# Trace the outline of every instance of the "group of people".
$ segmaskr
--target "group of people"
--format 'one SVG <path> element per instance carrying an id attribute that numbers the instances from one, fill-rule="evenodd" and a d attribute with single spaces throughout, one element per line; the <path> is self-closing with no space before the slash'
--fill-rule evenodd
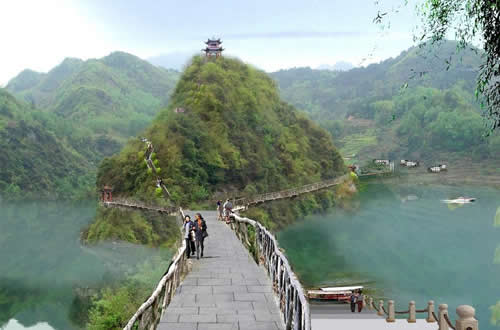
<path id="1" fill-rule="evenodd" d="M 358 312 L 361 312 L 363 307 L 363 303 L 364 297 L 360 288 L 359 290 L 355 290 L 351 295 L 350 298 L 350 302 L 351 312 L 355 313 L 356 305 L 358 306 Z"/>
<path id="2" fill-rule="evenodd" d="M 230 222 L 230 215 L 232 212 L 233 205 L 229 199 L 226 199 L 226 201 L 223 205 L 221 200 L 217 200 L 217 219 L 220 221 L 225 221 L 228 225 Z"/>
<path id="3" fill-rule="evenodd" d="M 194 221 L 189 215 L 185 216 L 183 228 L 184 230 L 184 236 L 186 243 L 186 252 L 187 258 L 194 257 L 195 251 L 197 259 L 200 259 L 200 253 L 203 258 L 204 246 L 204 240 L 208 235 L 206 222 L 203 218 L 200 213 L 196 213 Z"/>

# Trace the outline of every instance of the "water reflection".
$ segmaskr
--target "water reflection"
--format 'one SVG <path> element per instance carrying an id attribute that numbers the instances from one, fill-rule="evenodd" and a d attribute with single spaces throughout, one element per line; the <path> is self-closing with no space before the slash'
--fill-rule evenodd
<path id="1" fill-rule="evenodd" d="M 371 184 L 357 196 L 361 207 L 357 210 L 345 212 L 336 208 L 330 215 L 311 217 L 279 233 L 278 238 L 303 283 L 311 287 L 369 282 L 383 291 L 384 295 L 396 300 L 397 308 L 403 309 L 410 300 L 417 300 L 417 306 L 424 306 L 430 298 L 438 303 L 448 303 L 452 311 L 460 304 L 470 304 L 476 308 L 482 329 L 494 329 L 488 321 L 492 315 L 490 307 L 496 304 L 500 297 L 500 269 L 498 244 L 500 240 L 500 227 L 492 227 L 491 219 L 497 211 L 500 191 L 488 188 L 458 187 L 427 185 L 420 186 Z M 466 190 L 471 195 L 478 198 L 477 202 L 450 211 L 441 200 L 453 196 L 459 196 Z M 416 200 L 402 202 L 403 197 L 411 195 L 419 196 Z M 497 248 L 496 263 L 492 263 L 492 256 Z"/>
<path id="2" fill-rule="evenodd" d="M 90 296 L 104 285 L 114 283 L 135 272 L 137 267 L 156 258 L 163 260 L 170 258 L 171 251 L 157 250 L 131 244 L 109 242 L 90 247 L 82 246 L 79 240 L 80 232 L 95 216 L 96 205 L 92 202 L 75 204 L 53 202 L 51 203 L 32 203 L 2 204 L 0 218 L 0 327 L 7 327 L 14 329 L 19 325 L 26 327 L 43 327 L 44 322 L 54 329 L 78 329 L 83 327 L 86 320 L 85 310 L 90 303 Z"/>
<path id="3" fill-rule="evenodd" d="M 15 319 L 11 319 L 2 329 L 3 330 L 48 330 L 55 330 L 48 323 L 44 322 L 38 323 L 33 326 L 26 327 L 21 324 L 16 320 Z"/>

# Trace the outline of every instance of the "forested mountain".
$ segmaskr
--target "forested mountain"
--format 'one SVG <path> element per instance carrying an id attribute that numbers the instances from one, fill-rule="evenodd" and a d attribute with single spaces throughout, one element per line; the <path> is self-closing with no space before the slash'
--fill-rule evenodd
<path id="1" fill-rule="evenodd" d="M 82 188 L 91 189 L 95 174 L 95 167 L 69 144 L 67 139 L 59 138 L 56 132 L 58 126 L 63 124 L 54 116 L 33 111 L 25 104 L 17 100 L 4 89 L 0 89 L 0 151 L 0 199 L 27 199 L 54 198 L 58 197 L 71 198 L 83 193 Z"/>
<path id="2" fill-rule="evenodd" d="M 203 57 L 194 57 L 190 66 L 186 68 L 173 94 L 168 108 L 162 110 L 144 134 L 154 144 L 156 161 L 175 202 L 185 203 L 207 199 L 214 191 L 231 190 L 249 194 L 294 186 L 332 177 L 345 172 L 343 161 L 334 146 L 330 135 L 292 107 L 282 101 L 273 81 L 268 75 L 237 60 L 223 57 L 210 61 Z M 108 184 L 113 186 L 116 194 L 155 199 L 155 182 L 147 170 L 144 160 L 145 144 L 137 139 L 130 141 L 120 154 L 104 160 L 98 170 L 98 185 Z"/>
<path id="3" fill-rule="evenodd" d="M 1 95 L 0 127 L 2 136 L 1 144 L 5 151 L 1 156 L 0 193 L 5 197 L 14 199 L 23 197 L 38 198 L 72 198 L 94 189 L 95 176 L 97 165 L 103 158 L 119 151 L 127 139 L 137 134 L 149 125 L 157 112 L 167 105 L 170 93 L 179 77 L 178 71 L 158 68 L 132 55 L 121 52 L 115 52 L 101 59 L 82 60 L 68 58 L 46 74 L 25 70 L 11 80 Z M 7 91 L 11 92 L 18 100 L 14 99 Z"/>
<path id="4" fill-rule="evenodd" d="M 413 47 L 394 58 L 362 68 L 356 68 L 346 72 L 333 72 L 300 68 L 280 71 L 270 74 L 278 83 L 285 99 L 304 111 L 330 131 L 345 155 L 355 154 L 359 159 L 411 157 L 431 160 L 441 155 L 440 159 L 457 158 L 464 156 L 479 158 L 497 157 L 500 152 L 500 135 L 485 138 L 485 130 L 480 108 L 474 97 L 476 75 L 481 59 L 480 51 L 468 49 L 456 55 L 456 42 L 445 42 L 437 49 Z"/>
<path id="5" fill-rule="evenodd" d="M 84 61 L 77 59 L 67 58 L 59 65 L 47 73 L 39 73 L 29 70 L 24 71 L 10 81 L 6 87 L 12 93 L 32 106 L 54 114 L 71 122 L 77 123 L 98 141 L 96 152 L 107 155 L 117 152 L 128 138 L 143 130 L 151 121 L 155 114 L 168 103 L 169 96 L 179 76 L 179 72 L 156 67 L 132 55 L 121 52 L 115 52 L 103 58 Z"/>

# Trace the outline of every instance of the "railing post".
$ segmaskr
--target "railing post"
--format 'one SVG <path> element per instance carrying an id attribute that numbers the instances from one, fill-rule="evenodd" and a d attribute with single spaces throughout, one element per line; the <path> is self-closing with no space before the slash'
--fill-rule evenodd
<path id="1" fill-rule="evenodd" d="M 388 316 L 386 319 L 387 322 L 395 322 L 395 311 L 394 300 L 389 300 L 388 303 Z"/>
<path id="2" fill-rule="evenodd" d="M 478 321 L 475 317 L 475 310 L 473 307 L 466 305 L 461 305 L 456 308 L 456 312 L 459 318 L 456 320 L 455 327 L 456 330 L 478 330 Z"/>
<path id="3" fill-rule="evenodd" d="M 449 330 L 449 327 L 445 318 L 445 314 L 448 315 L 448 305 L 446 304 L 440 304 L 438 308 L 438 320 L 439 330 Z"/>
<path id="4" fill-rule="evenodd" d="M 382 316 L 386 315 L 384 313 L 384 304 L 383 300 L 379 300 L 379 309 L 377 313 L 377 315 Z"/>
<path id="5" fill-rule="evenodd" d="M 416 323 L 416 312 L 415 301 L 410 301 L 409 306 L 409 315 L 407 321 L 409 323 Z"/>
<path id="6" fill-rule="evenodd" d="M 435 320 L 433 313 L 434 313 L 434 301 L 430 300 L 428 303 L 428 305 L 427 309 L 428 315 L 426 319 L 427 322 L 431 323 L 436 322 L 436 318 Z"/>

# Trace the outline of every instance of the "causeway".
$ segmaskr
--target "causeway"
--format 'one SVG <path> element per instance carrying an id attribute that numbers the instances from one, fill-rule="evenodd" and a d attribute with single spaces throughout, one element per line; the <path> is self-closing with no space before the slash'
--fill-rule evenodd
<path id="1" fill-rule="evenodd" d="M 204 257 L 197 260 L 195 255 L 191 261 L 192 267 L 176 291 L 175 295 L 162 318 L 157 329 L 162 330 L 206 330 L 210 329 L 225 330 L 268 329 L 273 330 L 284 329 L 284 325 L 280 318 L 279 309 L 276 298 L 272 290 L 272 284 L 264 268 L 258 265 L 228 225 L 216 219 L 216 212 L 200 212 L 206 221 L 209 235 L 205 240 L 205 246 Z M 193 220 L 195 213 L 186 211 Z"/>

